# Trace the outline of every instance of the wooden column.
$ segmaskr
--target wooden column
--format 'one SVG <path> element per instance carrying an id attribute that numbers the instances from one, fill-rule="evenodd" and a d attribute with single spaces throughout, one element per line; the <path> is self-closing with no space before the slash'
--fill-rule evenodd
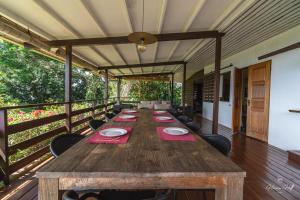
<path id="1" fill-rule="evenodd" d="M 175 104 L 174 103 L 174 72 L 171 76 L 171 105 Z"/>
<path id="2" fill-rule="evenodd" d="M 105 86 L 104 97 L 105 111 L 106 113 L 107 111 L 108 97 L 108 71 L 109 70 L 105 69 Z"/>
<path id="3" fill-rule="evenodd" d="M 212 134 L 217 134 L 218 132 L 218 124 L 219 106 L 219 96 L 220 78 L 220 74 L 221 56 L 221 36 L 219 35 L 220 36 L 216 37 L 215 56 L 215 62 L 214 87 L 214 92 L 213 111 L 213 119 L 212 130 Z"/>
<path id="4" fill-rule="evenodd" d="M 120 94 L 121 92 L 121 79 L 122 78 L 118 77 L 117 86 L 117 103 L 120 104 L 121 104 Z"/>
<path id="5" fill-rule="evenodd" d="M 184 63 L 183 70 L 183 76 L 182 91 L 182 100 L 183 112 L 185 109 L 185 101 L 186 103 L 185 99 L 186 100 L 185 96 L 186 90 L 186 63 Z"/>
<path id="6" fill-rule="evenodd" d="M 66 116 L 67 114 L 66 123 L 67 133 L 72 133 L 72 123 L 71 119 L 72 107 L 72 68 L 72 46 L 68 45 L 66 46 L 65 65 L 65 102 L 68 102 L 65 104 Z"/>
<path id="7" fill-rule="evenodd" d="M 9 183 L 9 168 L 8 170 L 9 164 L 9 160 L 8 143 L 7 124 L 7 111 L 5 108 L 4 110 L 0 110 L 0 152 L 0 166 L 2 170 L 1 170 L 0 174 L 0 179 L 3 179 L 5 184 L 8 185 Z"/>

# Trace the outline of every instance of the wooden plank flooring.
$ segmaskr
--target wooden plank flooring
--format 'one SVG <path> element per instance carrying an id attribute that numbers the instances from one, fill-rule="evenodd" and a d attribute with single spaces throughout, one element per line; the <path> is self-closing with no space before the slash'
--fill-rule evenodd
<path id="1" fill-rule="evenodd" d="M 231 130 L 223 126 L 219 125 L 219 133 L 229 138 L 232 142 L 232 150 L 229 157 L 247 172 L 247 176 L 245 180 L 244 191 L 244 200 L 267 200 L 271 199 L 286 200 L 300 199 L 300 167 L 291 161 L 288 160 L 288 154 L 287 152 L 272 146 L 241 134 L 232 135 Z M 0 198 L 4 200 L 33 200 L 37 199 L 37 188 L 38 184 L 37 179 L 29 175 L 28 177 L 14 184 L 10 188 L 0 191 Z M 201 191 L 189 190 L 181 191 L 177 191 L 177 200 L 207 200 L 214 199 L 214 191 L 212 190 Z M 196 115 L 195 120 L 201 125 L 201 129 L 200 133 L 209 134 L 212 126 L 211 121 L 204 119 Z"/>

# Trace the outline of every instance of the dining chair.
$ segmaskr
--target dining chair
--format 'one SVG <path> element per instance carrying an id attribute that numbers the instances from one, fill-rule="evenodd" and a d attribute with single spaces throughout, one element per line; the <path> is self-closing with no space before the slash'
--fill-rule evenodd
<path id="1" fill-rule="evenodd" d="M 106 122 L 102 120 L 97 120 L 93 119 L 89 121 L 88 124 L 90 128 L 94 131 L 95 131 L 101 126 L 106 123 Z"/>
<path id="2" fill-rule="evenodd" d="M 174 107 L 173 107 L 169 109 L 166 110 L 175 117 L 177 117 L 183 114 L 182 112 Z"/>
<path id="3" fill-rule="evenodd" d="M 56 158 L 72 146 L 81 140 L 85 137 L 84 135 L 74 134 L 64 134 L 57 136 L 51 141 L 50 146 L 50 150 L 53 156 Z"/>
<path id="4" fill-rule="evenodd" d="M 106 113 L 105 116 L 107 119 L 111 119 L 117 115 L 113 113 Z"/>
<path id="5" fill-rule="evenodd" d="M 201 128 L 199 124 L 193 121 L 192 122 L 188 122 L 184 124 L 193 131 L 196 132 L 198 132 Z"/>
<path id="6" fill-rule="evenodd" d="M 120 113 L 122 111 L 120 110 L 113 110 L 112 112 L 116 115 Z"/>
<path id="7" fill-rule="evenodd" d="M 77 193 L 77 192 L 73 190 L 69 190 L 69 191 L 64 192 L 62 198 L 62 200 L 101 200 L 100 197 L 100 193 L 93 193 L 91 192 L 85 193 L 82 195 L 79 194 L 82 192 Z"/>
<path id="8" fill-rule="evenodd" d="M 100 193 L 100 200 L 165 200 L 169 199 L 170 190 L 165 191 L 145 190 L 136 191 L 116 190 L 105 190 Z"/>
<path id="9" fill-rule="evenodd" d="M 52 155 L 56 158 L 68 149 L 84 138 L 86 137 L 84 135 L 74 134 L 64 134 L 62 135 L 57 136 L 51 141 L 50 146 L 50 151 Z M 66 191 L 63 195 L 63 200 L 82 200 L 94 198 L 98 196 L 96 193 L 87 191 L 81 191 L 84 193 L 79 199 L 79 194 L 76 192 L 72 190 L 68 191 Z"/>
<path id="10" fill-rule="evenodd" d="M 182 115 L 175 117 L 180 121 L 185 124 L 189 122 L 190 122 L 194 121 L 189 117 L 185 115 Z"/>
<path id="11" fill-rule="evenodd" d="M 200 137 L 202 138 L 209 143 L 214 147 L 220 151 L 222 153 L 227 156 L 231 149 L 231 143 L 229 139 L 221 135 L 216 134 L 212 135 L 213 134 L 201 135 L 200 133 Z"/>

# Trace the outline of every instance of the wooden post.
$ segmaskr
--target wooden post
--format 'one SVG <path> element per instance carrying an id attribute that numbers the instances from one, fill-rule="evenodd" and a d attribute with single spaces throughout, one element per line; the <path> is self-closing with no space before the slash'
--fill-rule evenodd
<path id="1" fill-rule="evenodd" d="M 68 45 L 66 46 L 65 65 L 65 102 L 68 102 L 65 104 L 66 116 L 67 114 L 66 123 L 67 133 L 72 133 L 72 123 L 71 119 L 72 107 L 72 46 Z"/>
<path id="2" fill-rule="evenodd" d="M 122 78 L 118 77 L 117 86 L 117 103 L 120 104 L 121 104 L 120 94 L 121 92 L 121 79 Z"/>
<path id="3" fill-rule="evenodd" d="M 9 183 L 9 168 L 8 170 L 9 164 L 8 145 L 7 123 L 7 111 L 5 108 L 4 110 L 0 110 L 0 159 L 1 172 L 0 178 L 3 179 L 5 184 L 8 185 Z"/>
<path id="4" fill-rule="evenodd" d="M 105 112 L 107 112 L 108 97 L 108 71 L 109 70 L 105 69 L 105 85 L 104 98 Z"/>
<path id="5" fill-rule="evenodd" d="M 174 72 L 171 76 L 171 104 L 173 107 L 174 101 Z"/>
<path id="6" fill-rule="evenodd" d="M 221 56 L 221 36 L 219 35 L 220 36 L 216 37 L 215 56 L 215 62 L 214 87 L 214 92 L 213 111 L 213 117 L 212 130 L 212 134 L 217 134 L 218 132 L 218 123 L 219 105 L 219 96 L 220 78 L 220 74 Z"/>
<path id="7" fill-rule="evenodd" d="M 182 91 L 182 101 L 183 111 L 185 111 L 185 101 L 186 103 L 185 99 L 186 87 L 186 63 L 184 63 L 183 70 L 183 76 Z"/>

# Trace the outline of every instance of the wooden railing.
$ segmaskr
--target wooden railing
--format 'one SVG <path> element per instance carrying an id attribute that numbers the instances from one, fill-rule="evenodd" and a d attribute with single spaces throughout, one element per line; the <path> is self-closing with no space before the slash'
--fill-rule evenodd
<path id="1" fill-rule="evenodd" d="M 0 160 L 1 174 L 0 178 L 7 184 L 9 183 L 9 176 L 23 168 L 37 159 L 38 159 L 49 153 L 49 144 L 52 138 L 60 134 L 68 132 L 67 130 L 72 130 L 69 132 L 74 133 L 81 134 L 89 130 L 87 122 L 94 118 L 104 118 L 105 111 L 109 111 L 112 110 L 112 105 L 116 103 L 114 98 L 110 98 L 108 103 L 104 105 L 102 100 L 88 100 L 69 102 L 36 104 L 13 106 L 0 108 Z M 20 122 L 15 124 L 9 124 L 9 112 L 18 109 L 29 109 L 36 108 L 41 109 L 52 106 L 65 107 L 64 111 L 60 113 L 55 113 L 50 116 L 43 117 Z M 18 134 L 22 137 L 30 131 L 38 128 L 38 134 L 23 141 L 10 145 L 9 137 Z M 19 159 L 12 162 L 10 158 L 18 153 L 18 152 L 30 149 L 30 154 L 24 156 Z M 81 103 L 90 104 L 86 107 L 75 110 L 73 110 L 74 105 Z M 48 128 L 42 129 L 40 128 L 42 127 L 51 125 L 55 126 L 50 131 Z M 67 106 L 71 106 L 72 109 L 66 109 Z M 70 120 L 71 123 L 66 122 Z M 32 152 L 30 148 L 33 148 Z"/>

